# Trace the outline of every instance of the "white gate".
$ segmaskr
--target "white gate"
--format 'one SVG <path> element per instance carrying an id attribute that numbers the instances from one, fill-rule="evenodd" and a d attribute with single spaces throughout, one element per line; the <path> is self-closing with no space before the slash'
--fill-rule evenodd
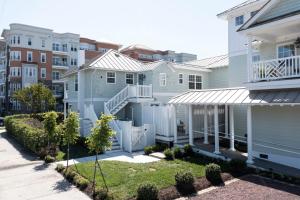
<path id="1" fill-rule="evenodd" d="M 172 126 L 173 118 L 172 113 L 171 106 L 154 106 L 154 119 L 155 129 L 155 133 L 160 136 L 166 136 L 168 137 L 173 136 Z"/>

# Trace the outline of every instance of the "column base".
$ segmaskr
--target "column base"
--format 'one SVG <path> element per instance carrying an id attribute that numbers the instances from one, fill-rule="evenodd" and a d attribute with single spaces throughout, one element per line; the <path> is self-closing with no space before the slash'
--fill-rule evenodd
<path id="1" fill-rule="evenodd" d="M 236 151 L 236 149 L 235 148 L 231 148 L 228 150 L 232 151 Z"/>
<path id="2" fill-rule="evenodd" d="M 214 154 L 218 154 L 217 155 L 221 154 L 220 151 L 214 151 Z"/>

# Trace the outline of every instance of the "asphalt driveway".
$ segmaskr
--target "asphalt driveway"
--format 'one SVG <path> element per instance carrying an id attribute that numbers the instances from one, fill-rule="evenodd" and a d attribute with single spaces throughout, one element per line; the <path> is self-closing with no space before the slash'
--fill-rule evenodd
<path id="1" fill-rule="evenodd" d="M 55 171 L 55 165 L 44 165 L 43 161 L 36 160 L 36 157 L 27 152 L 12 140 L 6 137 L 5 130 L 0 130 L 0 199 L 3 200 L 65 200 L 87 200 L 91 199 L 75 187 L 67 182 L 60 174 Z"/>

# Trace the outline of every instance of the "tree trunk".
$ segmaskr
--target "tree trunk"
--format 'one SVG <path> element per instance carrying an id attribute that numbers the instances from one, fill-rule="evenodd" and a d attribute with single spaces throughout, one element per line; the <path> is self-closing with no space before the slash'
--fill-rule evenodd
<path id="1" fill-rule="evenodd" d="M 93 199 L 95 199 L 95 185 L 96 171 L 97 161 L 98 163 L 97 153 L 96 156 L 94 167 L 93 183 Z"/>
<path id="2" fill-rule="evenodd" d="M 69 165 L 69 153 L 70 149 L 69 140 L 68 138 L 67 145 L 67 169 Z"/>

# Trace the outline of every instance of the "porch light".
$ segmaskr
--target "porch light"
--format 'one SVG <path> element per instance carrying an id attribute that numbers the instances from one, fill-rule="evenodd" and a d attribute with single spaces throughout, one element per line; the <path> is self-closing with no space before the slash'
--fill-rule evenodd
<path id="1" fill-rule="evenodd" d="M 295 42 L 294 45 L 295 43 L 296 48 L 300 48 L 300 37 L 298 37 Z"/>

